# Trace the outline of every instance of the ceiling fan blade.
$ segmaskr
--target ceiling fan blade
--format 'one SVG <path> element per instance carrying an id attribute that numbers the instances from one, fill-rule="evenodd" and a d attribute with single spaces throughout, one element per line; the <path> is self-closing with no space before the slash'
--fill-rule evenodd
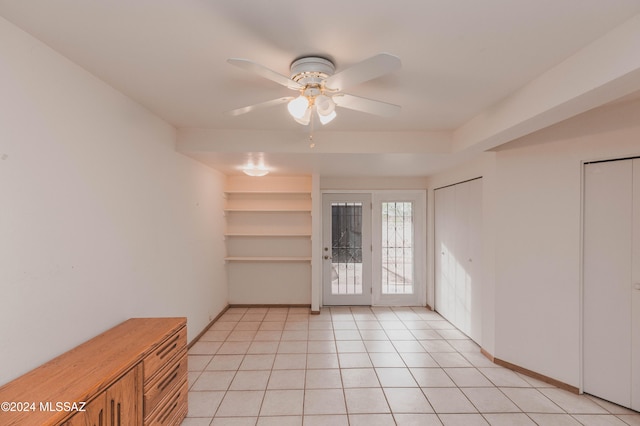
<path id="1" fill-rule="evenodd" d="M 395 115 L 400 112 L 401 107 L 397 105 L 346 94 L 341 93 L 333 96 L 332 98 L 336 105 L 345 108 L 385 117 L 389 117 Z"/>
<path id="2" fill-rule="evenodd" d="M 288 77 L 270 69 L 262 65 L 246 59 L 232 58 L 227 60 L 227 62 L 238 67 L 284 86 L 294 90 L 301 90 L 304 86 L 292 80 Z"/>
<path id="3" fill-rule="evenodd" d="M 396 70 L 401 67 L 401 62 L 398 57 L 385 53 L 381 53 L 356 64 L 351 67 L 344 70 L 327 78 L 325 82 L 325 86 L 330 89 L 340 91 L 347 87 L 353 86 L 378 77 Z"/>
<path id="4" fill-rule="evenodd" d="M 268 101 L 240 108 L 229 111 L 226 114 L 233 116 L 236 116 L 251 112 L 257 109 L 268 107 L 276 106 L 281 104 L 286 103 L 295 98 L 293 97 L 283 97 Z"/>

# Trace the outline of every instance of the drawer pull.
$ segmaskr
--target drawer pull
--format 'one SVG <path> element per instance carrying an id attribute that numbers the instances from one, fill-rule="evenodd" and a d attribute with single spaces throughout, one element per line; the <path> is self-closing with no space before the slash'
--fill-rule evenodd
<path id="1" fill-rule="evenodd" d="M 177 348 L 177 342 L 179 338 L 179 336 L 177 336 L 169 342 L 156 353 L 156 357 L 157 356 L 161 359 L 163 359 L 166 355 L 170 353 L 175 349 Z"/>
<path id="2" fill-rule="evenodd" d="M 178 376 L 178 372 L 181 366 L 179 364 L 173 371 L 170 376 L 166 378 L 158 384 L 157 388 L 161 391 L 165 390 Z"/>
<path id="3" fill-rule="evenodd" d="M 182 392 L 178 392 L 175 397 L 172 405 L 163 413 L 159 419 L 161 424 L 164 424 L 165 422 L 170 416 L 178 405 L 179 400 Z"/>

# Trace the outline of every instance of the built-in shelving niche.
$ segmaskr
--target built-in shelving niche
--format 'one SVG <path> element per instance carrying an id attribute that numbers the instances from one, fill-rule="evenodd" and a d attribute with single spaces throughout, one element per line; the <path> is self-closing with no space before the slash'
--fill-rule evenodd
<path id="1" fill-rule="evenodd" d="M 225 212 L 226 222 L 227 272 L 229 283 L 229 299 L 231 304 L 308 304 L 310 299 L 311 265 L 311 177 L 258 177 L 232 176 L 227 179 Z"/>

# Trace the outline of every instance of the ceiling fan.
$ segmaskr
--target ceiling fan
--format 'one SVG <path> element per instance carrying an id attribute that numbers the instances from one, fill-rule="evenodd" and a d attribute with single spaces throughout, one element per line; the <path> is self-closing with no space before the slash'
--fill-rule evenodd
<path id="1" fill-rule="evenodd" d="M 290 66 L 290 78 L 250 60 L 234 58 L 227 60 L 231 64 L 299 92 L 298 96 L 283 97 L 229 111 L 230 115 L 235 116 L 251 112 L 258 109 L 287 103 L 288 111 L 297 122 L 303 125 L 309 125 L 316 114 L 321 124 L 327 124 L 336 117 L 335 106 L 381 116 L 392 116 L 400 111 L 400 106 L 343 93 L 343 89 L 350 87 L 395 71 L 402 66 L 399 57 L 386 53 L 380 53 L 337 73 L 333 61 L 319 56 L 307 56 L 296 59 Z"/>

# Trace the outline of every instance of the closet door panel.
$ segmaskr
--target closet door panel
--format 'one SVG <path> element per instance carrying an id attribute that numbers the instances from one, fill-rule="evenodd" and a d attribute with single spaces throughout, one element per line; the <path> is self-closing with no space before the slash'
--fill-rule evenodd
<path id="1" fill-rule="evenodd" d="M 445 316 L 449 316 L 449 307 L 448 300 L 449 284 L 448 282 L 450 275 L 448 266 L 449 262 L 448 249 L 445 245 L 445 241 L 449 239 L 448 233 L 450 216 L 449 212 L 450 208 L 451 192 L 446 188 L 434 191 L 435 227 L 435 308 Z"/>
<path id="2" fill-rule="evenodd" d="M 467 334 L 470 327 L 470 317 L 469 312 L 470 302 L 469 298 L 470 292 L 468 287 L 469 279 L 466 262 L 468 249 L 468 243 L 470 230 L 469 223 L 469 207 L 470 203 L 469 196 L 469 182 L 454 185 L 455 191 L 455 205 L 453 213 L 455 220 L 454 229 L 453 250 L 453 254 L 455 269 L 455 314 L 452 320 L 456 326 Z"/>
<path id="3" fill-rule="evenodd" d="M 631 395 L 632 397 L 631 408 L 640 412 L 640 159 L 634 159 L 632 168 L 633 180 L 633 233 L 632 256 L 632 331 L 632 353 L 631 357 L 632 361 L 632 386 Z"/>
<path id="4" fill-rule="evenodd" d="M 584 306 L 584 391 L 626 407 L 630 407 L 631 369 L 631 302 L 630 297 L 632 236 L 630 230 L 632 226 L 632 161 L 615 161 L 585 165 L 584 224 Z"/>
<path id="5" fill-rule="evenodd" d="M 435 190 L 435 246 L 436 301 L 435 308 L 440 314 L 463 332 L 476 341 L 480 341 L 481 318 L 480 266 L 482 215 L 482 183 L 481 178 Z"/>
<path id="6" fill-rule="evenodd" d="M 478 179 L 470 182 L 469 200 L 469 229 L 470 229 L 466 262 L 466 268 L 468 275 L 468 279 L 470 315 L 470 325 L 468 333 L 469 337 L 479 343 L 481 338 L 482 318 L 482 299 L 480 291 L 482 284 L 482 216 L 482 180 Z"/>

